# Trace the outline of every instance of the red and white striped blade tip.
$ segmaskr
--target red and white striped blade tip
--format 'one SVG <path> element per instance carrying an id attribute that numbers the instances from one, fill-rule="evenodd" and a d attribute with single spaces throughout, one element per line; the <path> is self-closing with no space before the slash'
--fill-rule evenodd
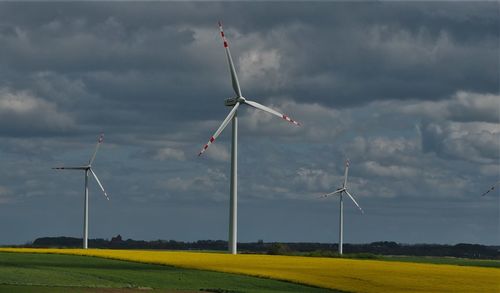
<path id="1" fill-rule="evenodd" d="M 228 42 L 226 38 L 225 39 L 225 35 L 222 27 L 222 25 L 220 21 L 219 24 L 220 34 L 223 41 L 224 48 L 228 48 Z"/>
<path id="2" fill-rule="evenodd" d="M 199 156 L 201 156 L 209 146 L 211 144 L 215 141 L 215 138 L 213 136 L 209 139 L 209 143 L 205 144 L 205 145 L 198 155 Z"/>
<path id="3" fill-rule="evenodd" d="M 285 120 L 298 126 L 301 126 L 301 123 L 292 119 L 288 116 L 283 114 L 282 117 Z"/>
<path id="4" fill-rule="evenodd" d="M 200 156 L 205 152 L 208 147 L 208 145 L 207 143 L 199 153 L 198 156 Z"/>

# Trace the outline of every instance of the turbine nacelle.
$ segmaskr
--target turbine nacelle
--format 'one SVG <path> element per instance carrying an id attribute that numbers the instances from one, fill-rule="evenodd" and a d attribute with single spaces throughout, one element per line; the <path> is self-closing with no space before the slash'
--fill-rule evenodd
<path id="1" fill-rule="evenodd" d="M 355 199 L 349 192 L 347 189 L 347 181 L 349 165 L 349 161 L 347 160 L 346 159 L 344 178 L 343 186 L 336 189 L 336 191 L 320 196 L 320 198 L 325 198 L 330 196 L 337 195 L 342 198 L 342 194 L 344 193 L 349 197 L 362 213 L 364 213 L 363 209 L 361 208 Z"/>
<path id="2" fill-rule="evenodd" d="M 239 103 L 243 103 L 247 100 L 243 97 L 232 97 L 234 98 L 229 98 L 224 101 L 224 105 L 230 107 L 232 107 L 236 105 L 236 103 L 241 102 Z"/>
<path id="3" fill-rule="evenodd" d="M 89 164 L 78 166 L 67 166 L 55 167 L 51 169 L 62 170 L 83 170 L 86 172 L 86 176 L 87 176 L 89 172 L 95 179 L 102 191 L 107 200 L 109 200 L 109 198 L 107 194 L 100 181 L 95 173 L 92 168 L 92 164 L 95 158 L 100 145 L 103 141 L 104 137 L 104 134 L 101 134 L 98 139 L 94 152 L 88 163 Z"/>

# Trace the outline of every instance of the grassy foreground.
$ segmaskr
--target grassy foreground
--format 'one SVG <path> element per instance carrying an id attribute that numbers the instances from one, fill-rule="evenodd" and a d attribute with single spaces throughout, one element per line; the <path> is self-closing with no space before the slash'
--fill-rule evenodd
<path id="1" fill-rule="evenodd" d="M 198 269 L 265 277 L 339 290 L 355 292 L 500 292 L 500 269 L 492 268 L 429 264 L 391 261 L 301 257 L 291 256 L 249 255 L 234 255 L 214 253 L 165 251 L 118 250 L 92 249 L 87 250 L 77 249 L 23 249 L 5 248 L 0 251 L 68 254 L 93 256 L 147 263 L 171 265 L 177 267 Z"/>
<path id="2" fill-rule="evenodd" d="M 146 289 L 151 293 L 151 288 L 155 288 L 154 293 L 173 292 L 180 292 L 184 293 L 197 292 L 202 289 L 214 292 L 274 292 L 305 292 L 324 293 L 333 291 L 325 289 L 311 287 L 273 280 L 223 273 L 130 262 L 91 257 L 68 255 L 20 253 L 12 253 L 0 252 L 0 293 L 6 292 L 39 293 L 62 293 L 125 292 L 129 293 L 142 292 Z"/>

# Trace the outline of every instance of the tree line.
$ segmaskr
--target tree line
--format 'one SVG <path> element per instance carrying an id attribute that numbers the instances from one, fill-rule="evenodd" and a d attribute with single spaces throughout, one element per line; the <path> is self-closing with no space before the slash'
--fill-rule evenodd
<path id="1" fill-rule="evenodd" d="M 403 255 L 412 256 L 424 256 L 457 257 L 479 259 L 500 259 L 500 246 L 492 246 L 462 243 L 454 245 L 438 244 L 406 244 L 389 241 L 380 241 L 366 244 L 344 244 L 343 249 L 345 254 Z M 89 239 L 89 247 L 96 248 L 121 249 L 155 249 L 178 250 L 206 250 L 223 251 L 227 250 L 227 241 L 221 240 L 200 240 L 192 242 L 187 242 L 172 240 L 157 240 L 149 241 L 128 239 L 124 240 L 118 235 L 109 239 Z M 289 254 L 317 256 L 336 256 L 337 244 L 301 242 L 286 243 L 278 242 L 265 242 L 261 240 L 256 242 L 238 243 L 238 249 L 243 253 Z M 43 237 L 21 246 L 25 247 L 48 248 L 79 248 L 82 244 L 82 238 L 64 237 Z"/>

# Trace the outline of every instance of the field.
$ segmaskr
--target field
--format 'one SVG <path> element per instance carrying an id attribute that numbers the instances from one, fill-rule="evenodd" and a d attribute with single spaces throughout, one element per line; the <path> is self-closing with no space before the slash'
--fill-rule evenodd
<path id="1" fill-rule="evenodd" d="M 388 261 L 410 262 L 417 263 L 443 264 L 463 266 L 472 266 L 483 267 L 500 268 L 500 260 L 474 259 L 469 259 L 450 257 L 437 257 L 399 256 L 378 256 L 377 259 Z"/>
<path id="2" fill-rule="evenodd" d="M 50 253 L 94 256 L 112 259 L 126 260 L 145 263 L 169 265 L 181 268 L 196 269 L 248 275 L 282 280 L 314 286 L 352 292 L 500 292 L 500 269 L 496 268 L 451 265 L 374 260 L 365 260 L 286 256 L 252 255 L 234 255 L 215 253 L 160 251 L 80 249 L 9 249 L 5 248 L 0 251 L 6 251 L 32 253 Z M 241 284 L 236 284 L 239 292 L 249 292 L 245 289 L 237 286 Z M 306 288 L 303 292 L 312 292 L 313 288 Z"/>
<path id="3" fill-rule="evenodd" d="M 183 290 L 180 292 L 197 292 L 201 289 L 225 292 L 311 292 L 324 293 L 333 291 L 325 289 L 313 288 L 291 283 L 240 275 L 170 267 L 166 266 L 137 263 L 91 257 L 49 254 L 13 253 L 0 252 L 0 292 L 45 293 L 82 292 L 142 292 L 148 288 L 157 288 L 152 292 L 178 292 L 173 290 Z M 126 290 L 118 290 L 112 288 L 130 288 Z"/>

